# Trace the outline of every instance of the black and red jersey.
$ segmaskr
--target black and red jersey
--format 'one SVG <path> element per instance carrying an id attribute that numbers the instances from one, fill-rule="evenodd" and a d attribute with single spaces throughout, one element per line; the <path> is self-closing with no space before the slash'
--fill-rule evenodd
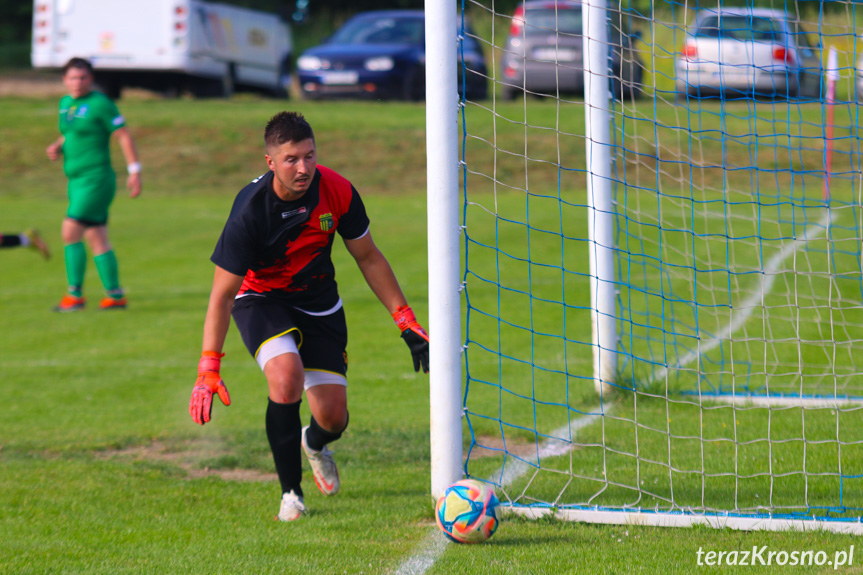
<path id="1" fill-rule="evenodd" d="M 356 239 L 368 232 L 369 222 L 361 198 L 350 182 L 332 170 L 319 165 L 307 192 L 298 200 L 285 202 L 276 195 L 271 184 L 275 175 L 271 171 L 258 178 L 239 192 L 211 258 L 212 262 L 233 274 L 245 276 L 239 295 L 256 293 L 285 299 L 292 305 L 306 311 L 316 312 L 329 310 L 338 304 L 339 298 L 331 252 L 336 230 L 345 239 Z"/>

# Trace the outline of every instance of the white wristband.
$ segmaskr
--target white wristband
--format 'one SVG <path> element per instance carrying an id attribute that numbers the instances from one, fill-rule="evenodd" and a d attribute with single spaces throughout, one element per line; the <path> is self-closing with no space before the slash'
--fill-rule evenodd
<path id="1" fill-rule="evenodd" d="M 141 172 L 142 168 L 141 163 L 139 162 L 134 162 L 127 165 L 127 170 L 129 175 L 137 174 Z"/>

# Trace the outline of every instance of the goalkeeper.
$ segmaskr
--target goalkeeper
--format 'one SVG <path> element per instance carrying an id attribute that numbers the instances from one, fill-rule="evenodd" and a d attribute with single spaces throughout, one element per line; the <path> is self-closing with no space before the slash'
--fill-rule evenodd
<path id="1" fill-rule="evenodd" d="M 306 511 L 302 487 L 301 449 L 307 456 L 318 488 L 325 495 L 335 495 L 339 488 L 338 470 L 327 445 L 340 438 L 348 424 L 347 393 L 347 328 L 330 252 L 337 232 L 374 293 L 393 316 L 413 357 L 414 369 L 428 371 L 428 337 L 409 307 L 389 263 L 373 242 L 363 202 L 351 183 L 332 170 L 318 165 L 313 130 L 301 114 L 281 111 L 267 123 L 264 134 L 268 171 L 239 192 L 211 258 L 216 267 L 204 326 L 203 351 L 190 402 L 192 420 L 202 425 L 210 420 L 213 394 L 230 406 L 230 396 L 219 374 L 222 349 L 232 315 L 247 348 L 257 362 L 267 379 L 269 398 L 265 419 L 266 431 L 283 493 L 277 520 L 292 521 L 301 517 Z M 309 425 L 301 427 L 300 406 L 304 389 L 311 413 Z"/>

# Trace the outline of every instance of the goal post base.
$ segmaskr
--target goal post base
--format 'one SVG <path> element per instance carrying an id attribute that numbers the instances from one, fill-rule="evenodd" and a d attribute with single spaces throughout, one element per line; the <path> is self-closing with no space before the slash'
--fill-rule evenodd
<path id="1" fill-rule="evenodd" d="M 745 394 L 711 393 L 683 392 L 679 395 L 690 398 L 699 398 L 703 402 L 707 402 L 741 406 L 776 407 L 828 408 L 832 409 L 851 408 L 863 405 L 863 397 L 857 396 L 842 396 L 795 394 L 759 394 L 755 393 Z"/>
<path id="2" fill-rule="evenodd" d="M 844 520 L 828 517 L 761 514 L 699 513 L 682 511 L 668 512 L 645 510 L 619 510 L 596 507 L 575 507 L 557 508 L 549 506 L 524 506 L 500 505 L 499 510 L 503 516 L 510 514 L 523 516 L 532 519 L 537 519 L 551 516 L 560 520 L 599 524 L 628 525 L 638 525 L 658 527 L 684 527 L 707 526 L 718 529 L 732 529 L 746 531 L 825 531 L 844 534 L 863 535 L 863 523 L 860 519 Z"/>

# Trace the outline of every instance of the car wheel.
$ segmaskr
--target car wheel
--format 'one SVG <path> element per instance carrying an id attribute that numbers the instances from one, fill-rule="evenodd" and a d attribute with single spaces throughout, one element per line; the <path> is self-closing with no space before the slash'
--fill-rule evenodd
<path id="1" fill-rule="evenodd" d="M 235 72 L 234 65 L 231 64 L 224 75 L 219 82 L 219 86 L 217 88 L 219 93 L 219 97 L 225 98 L 229 98 L 234 94 L 235 88 Z"/>
<path id="2" fill-rule="evenodd" d="M 425 99 L 425 71 L 423 67 L 419 66 L 415 66 L 404 76 L 402 91 L 402 99 L 409 101 L 421 101 Z"/>
<path id="3" fill-rule="evenodd" d="M 643 70 L 638 64 L 634 64 L 635 67 L 631 85 L 630 83 L 625 87 L 626 91 L 626 97 L 635 100 L 639 100 L 643 95 Z"/>
<path id="4" fill-rule="evenodd" d="M 523 91 L 516 88 L 508 85 L 504 85 L 501 94 L 502 98 L 506 101 L 514 101 L 519 94 L 523 94 Z"/>
<path id="5" fill-rule="evenodd" d="M 209 79 L 196 79 L 189 82 L 189 89 L 193 96 L 197 98 L 209 98 L 214 97 L 215 88 L 214 88 L 216 81 Z"/>
<path id="6" fill-rule="evenodd" d="M 618 101 L 622 100 L 624 96 L 623 91 L 623 85 L 618 72 L 614 72 L 614 76 L 610 81 L 610 87 L 612 100 Z"/>
<path id="7" fill-rule="evenodd" d="M 96 84 L 100 91 L 110 98 L 110 99 L 115 101 L 120 99 L 122 95 L 122 84 L 116 80 L 110 79 L 100 79 Z"/>
<path id="8" fill-rule="evenodd" d="M 483 100 L 487 99 L 488 95 L 488 88 L 487 84 L 484 80 L 483 82 L 474 84 L 472 87 L 469 83 L 469 89 L 465 91 L 465 99 L 468 99 L 476 101 Z"/>
<path id="9" fill-rule="evenodd" d="M 271 92 L 272 97 L 279 99 L 290 99 L 290 92 L 286 87 L 282 86 L 277 86 L 279 87 L 274 88 Z"/>
<path id="10" fill-rule="evenodd" d="M 321 98 L 320 94 L 316 91 L 309 91 L 302 89 L 302 93 L 303 99 L 308 100 L 320 100 Z"/>
<path id="11" fill-rule="evenodd" d="M 280 64 L 280 73 L 276 85 L 272 90 L 272 94 L 275 98 L 284 99 L 290 99 L 290 82 L 289 82 L 291 70 L 290 58 L 286 57 Z"/>
<path id="12" fill-rule="evenodd" d="M 785 96 L 789 100 L 797 99 L 802 93 L 802 89 L 798 83 L 794 81 L 794 83 L 787 85 L 786 89 L 784 94 L 780 94 L 780 96 Z"/>
<path id="13" fill-rule="evenodd" d="M 686 105 L 691 102 L 699 101 L 706 96 L 700 89 L 699 87 L 688 87 L 675 93 L 675 101 L 684 105 Z"/>
<path id="14" fill-rule="evenodd" d="M 228 98 L 234 93 L 234 75 L 233 66 L 229 66 L 225 73 L 221 78 L 197 79 L 192 81 L 190 87 L 192 94 L 198 98 Z"/>

